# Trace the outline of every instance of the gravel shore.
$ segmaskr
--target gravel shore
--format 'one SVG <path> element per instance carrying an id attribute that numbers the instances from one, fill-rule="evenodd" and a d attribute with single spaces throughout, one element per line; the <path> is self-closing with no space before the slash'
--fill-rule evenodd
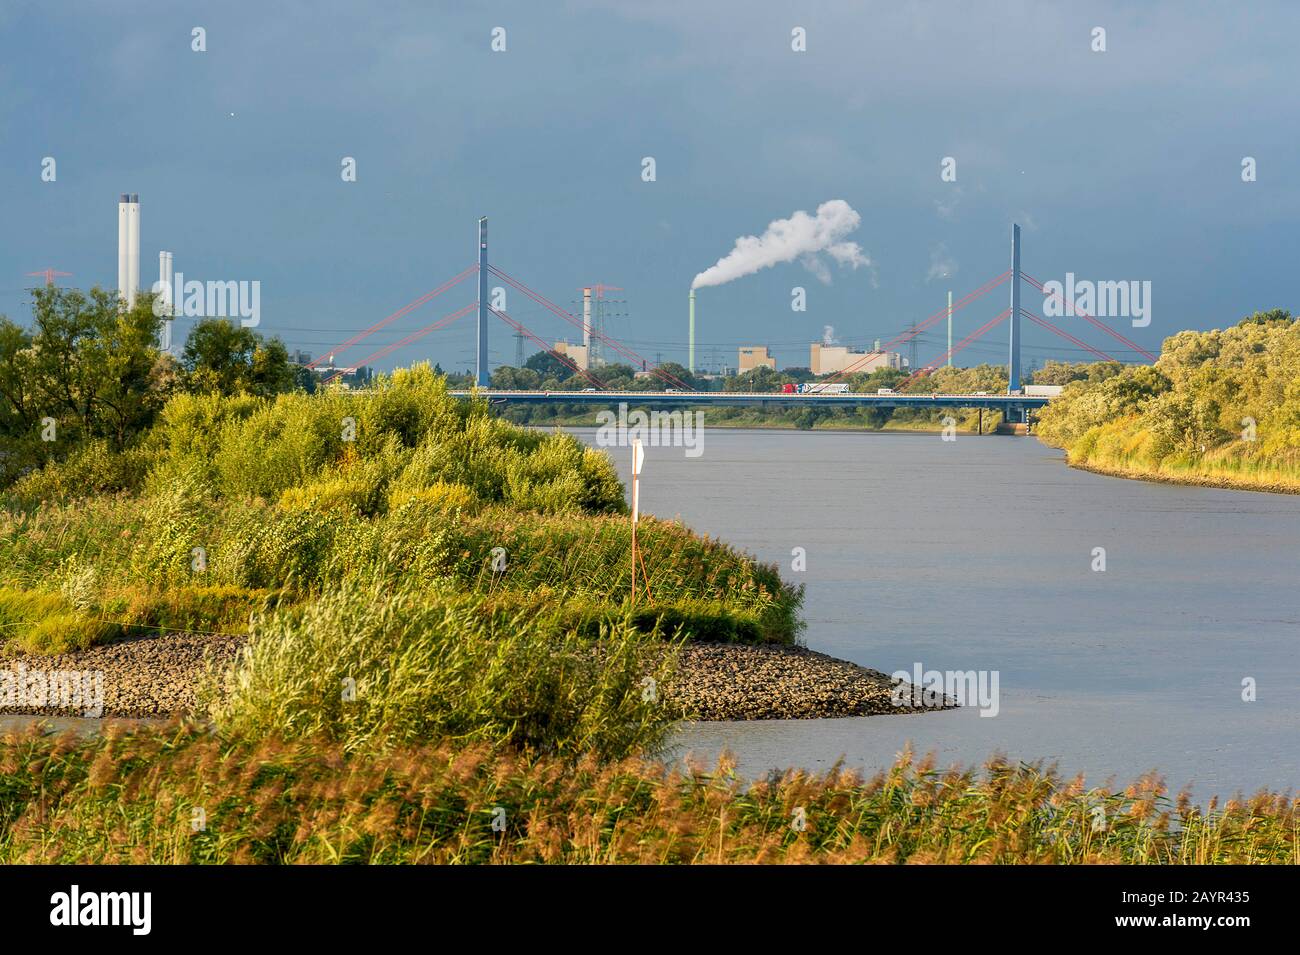
<path id="1" fill-rule="evenodd" d="M 206 658 L 223 665 L 233 659 L 245 639 L 183 634 L 169 634 L 128 639 L 62 655 L 38 656 L 13 653 L 0 658 L 0 674 L 75 672 L 86 674 L 102 673 L 102 680 L 96 679 L 92 685 L 102 688 L 102 713 L 92 712 L 95 700 L 81 699 L 72 708 L 48 705 L 35 707 L 29 703 L 6 707 L 0 696 L 0 713 L 32 713 L 69 716 L 157 717 L 186 712 L 193 706 Z"/>
<path id="2" fill-rule="evenodd" d="M 680 705 L 691 717 L 705 721 L 826 718 L 921 712 L 919 707 L 895 705 L 892 699 L 893 683 L 889 675 L 801 647 L 755 646 L 729 644 L 689 644 L 682 649 L 676 679 L 665 690 L 665 698 Z"/>
<path id="3" fill-rule="evenodd" d="M 916 708 L 895 706 L 891 699 L 892 681 L 888 675 L 800 647 L 694 644 L 682 648 L 677 676 L 663 688 L 664 698 L 690 718 L 710 721 L 841 717 L 914 712 Z M 97 715 L 119 717 L 157 717 L 186 712 L 194 705 L 206 658 L 222 666 L 232 660 L 244 642 L 243 638 L 171 634 L 131 639 L 49 658 L 12 653 L 0 659 L 0 673 L 41 672 L 102 673 L 102 713 L 89 712 L 91 700 L 80 700 L 75 708 L 24 705 L 6 706 L 0 697 L 0 713 L 34 713 L 54 715 Z"/>

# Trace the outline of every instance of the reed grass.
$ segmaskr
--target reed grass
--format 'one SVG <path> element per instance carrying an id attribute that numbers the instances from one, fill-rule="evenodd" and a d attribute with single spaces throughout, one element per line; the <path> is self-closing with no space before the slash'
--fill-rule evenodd
<path id="1" fill-rule="evenodd" d="M 889 770 L 866 779 L 837 767 L 821 775 L 789 770 L 746 785 L 725 759 L 711 769 L 677 767 L 637 758 L 606 762 L 589 757 L 532 756 L 487 745 L 440 742 L 350 753 L 337 741 L 225 738 L 178 725 L 163 730 L 111 731 L 89 740 L 29 731 L 0 739 L 0 863 L 676 863 L 1295 864 L 1300 861 L 1296 801 L 1273 793 L 1196 807 L 1183 796 L 1171 798 L 1157 779 L 1145 778 L 1122 790 L 1090 788 L 1041 767 L 992 759 L 982 768 L 941 770 L 905 755 Z"/>
<path id="2" fill-rule="evenodd" d="M 446 738 L 465 745 L 482 742 L 530 753 L 587 754 L 604 761 L 658 749 L 675 716 L 646 686 L 656 686 L 672 676 L 675 643 L 654 630 L 646 634 L 626 624 L 607 623 L 590 636 L 570 627 L 556 611 L 502 610 L 476 596 L 453 592 L 440 596 L 369 582 L 348 581 L 306 605 L 255 617 L 249 642 L 228 669 L 210 672 L 201 698 L 218 733 L 242 738 L 321 738 L 339 742 L 346 753 L 377 751 L 432 738 Z"/>

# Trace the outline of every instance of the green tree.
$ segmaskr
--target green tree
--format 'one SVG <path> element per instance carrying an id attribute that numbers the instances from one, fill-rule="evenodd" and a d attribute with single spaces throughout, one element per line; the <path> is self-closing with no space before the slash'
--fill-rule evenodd
<path id="1" fill-rule="evenodd" d="M 1032 383 L 1040 385 L 1065 385 L 1075 381 L 1101 382 L 1118 374 L 1125 368 L 1122 363 L 1115 361 L 1081 362 L 1075 363 L 1048 359 L 1042 367 L 1031 374 Z"/>
<path id="2" fill-rule="evenodd" d="M 491 373 L 491 388 L 499 390 L 535 390 L 540 386 L 541 377 L 537 371 L 529 368 L 517 368 L 510 366 L 500 366 Z"/>
<path id="3" fill-rule="evenodd" d="M 785 383 L 794 383 L 796 379 L 787 374 L 765 366 L 760 366 L 744 373 L 730 376 L 724 380 L 723 391 L 765 393 L 780 392 Z"/>
<path id="4" fill-rule="evenodd" d="M 31 337 L 30 392 L 35 399 L 27 406 L 37 417 L 52 417 L 75 430 L 73 437 L 106 438 L 120 451 L 137 434 L 148 427 L 169 395 L 166 381 L 159 375 L 165 368 L 157 344 L 162 321 L 153 314 L 152 295 L 142 295 L 133 309 L 121 308 L 117 294 L 94 288 L 89 293 L 50 286 L 33 291 L 34 332 Z"/>
<path id="5" fill-rule="evenodd" d="M 573 372 L 554 351 L 539 351 L 530 356 L 526 361 L 524 367 L 538 373 L 541 379 L 554 377 L 561 380 L 570 376 Z"/>
<path id="6" fill-rule="evenodd" d="M 228 395 L 246 393 L 258 396 L 268 396 L 294 390 L 299 384 L 299 373 L 289 361 L 287 349 L 277 337 L 267 341 L 251 329 L 240 326 L 227 319 L 210 318 L 199 321 L 187 337 L 181 362 L 186 374 L 186 387 L 193 392 L 216 392 Z"/>
<path id="7" fill-rule="evenodd" d="M 156 346 L 161 322 L 152 312 L 153 295 L 143 295 L 133 309 L 123 308 L 116 294 L 95 288 L 87 292 L 50 286 L 33 290 L 33 319 L 30 331 L 0 316 L 0 485 L 7 485 L 26 472 L 74 454 L 88 441 L 102 442 L 109 451 L 124 451 L 152 422 L 175 385 L 174 367 Z"/>
<path id="8" fill-rule="evenodd" d="M 674 362 L 667 362 L 658 366 L 659 370 L 672 378 L 675 378 L 693 390 L 708 390 L 708 382 L 693 375 L 681 364 Z M 668 387 L 681 388 L 663 375 L 653 375 L 650 379 L 653 383 L 653 390 L 659 390 Z"/>
<path id="9" fill-rule="evenodd" d="M 1292 322 L 1293 318 L 1289 310 L 1277 308 L 1262 312 L 1258 311 L 1242 320 L 1238 325 L 1243 326 L 1253 324 L 1266 325 Z"/>
<path id="10" fill-rule="evenodd" d="M 33 403 L 35 382 L 31 366 L 34 358 L 31 336 L 22 327 L 0 315 L 0 434 L 9 439 L 15 439 L 22 435 L 36 419 Z"/>

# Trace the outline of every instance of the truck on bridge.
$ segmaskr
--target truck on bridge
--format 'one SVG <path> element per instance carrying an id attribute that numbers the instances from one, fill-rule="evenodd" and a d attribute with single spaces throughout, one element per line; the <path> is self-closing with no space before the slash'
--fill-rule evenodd
<path id="1" fill-rule="evenodd" d="M 783 384 L 781 393 L 788 394 L 798 393 L 803 394 L 847 394 L 850 386 L 846 383 L 819 383 L 807 382 L 797 386 L 791 383 Z"/>

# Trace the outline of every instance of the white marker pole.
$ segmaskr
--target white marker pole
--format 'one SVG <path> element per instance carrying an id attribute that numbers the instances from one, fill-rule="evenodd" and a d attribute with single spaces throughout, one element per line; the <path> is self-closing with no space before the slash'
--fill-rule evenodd
<path id="1" fill-rule="evenodd" d="M 631 524 L 632 552 L 632 605 L 635 606 L 637 591 L 636 575 L 637 565 L 637 539 L 636 532 L 639 515 L 639 476 L 644 460 L 644 449 L 640 439 L 634 439 L 632 443 L 632 507 Z"/>

